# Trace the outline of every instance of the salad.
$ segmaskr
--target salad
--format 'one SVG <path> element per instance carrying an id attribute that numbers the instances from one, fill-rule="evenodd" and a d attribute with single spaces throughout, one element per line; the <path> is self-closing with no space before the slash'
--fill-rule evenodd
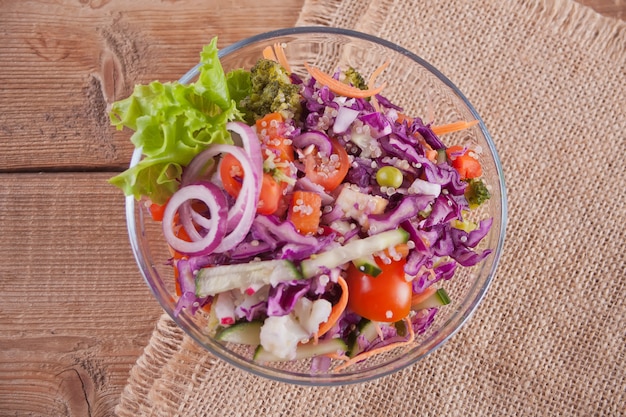
<path id="1" fill-rule="evenodd" d="M 438 125 L 404 113 L 402 106 L 384 97 L 385 85 L 376 81 L 390 63 L 386 62 L 367 77 L 354 67 L 338 68 L 330 75 L 304 62 L 303 75 L 291 70 L 285 49 L 278 44 L 268 46 L 252 69 L 223 70 L 218 54 L 216 38 L 203 48 L 197 81 L 188 84 L 155 82 L 136 86 L 132 95 L 112 105 L 110 117 L 114 126 L 134 130 L 130 141 L 143 153 L 140 161 L 109 181 L 144 202 L 153 220 L 160 223 L 169 249 L 178 298 L 174 314 L 208 314 L 210 330 L 217 340 L 253 346 L 255 362 L 284 361 L 311 358 L 312 370 L 341 370 L 370 357 L 409 344 L 429 327 L 438 311 L 450 302 L 445 286 L 459 268 L 476 265 L 492 252 L 476 248 L 490 230 L 492 218 L 471 222 L 468 213 L 490 198 L 478 157 L 480 150 L 443 142 L 444 134 L 472 127 L 477 120 Z"/>

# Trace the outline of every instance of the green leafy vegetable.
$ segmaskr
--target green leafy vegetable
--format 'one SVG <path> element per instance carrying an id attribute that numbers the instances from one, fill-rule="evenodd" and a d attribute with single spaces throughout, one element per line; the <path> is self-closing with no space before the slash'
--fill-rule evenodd
<path id="1" fill-rule="evenodd" d="M 215 38 L 202 50 L 200 73 L 198 81 L 186 85 L 178 82 L 163 83 L 156 81 L 146 85 L 137 85 L 130 97 L 114 103 L 110 113 L 111 122 L 119 131 L 125 127 L 135 130 L 130 140 L 136 148 L 142 148 L 143 158 L 137 165 L 110 179 L 110 183 L 122 189 L 126 195 L 134 195 L 136 199 L 147 195 L 154 203 L 163 204 L 178 189 L 182 170 L 195 156 L 209 145 L 216 143 L 232 143 L 231 136 L 225 127 L 228 122 L 242 117 L 229 91 L 229 85 L 239 85 L 239 83 L 229 83 L 218 58 L 217 39 Z M 241 94 L 238 86 L 237 95 Z"/>

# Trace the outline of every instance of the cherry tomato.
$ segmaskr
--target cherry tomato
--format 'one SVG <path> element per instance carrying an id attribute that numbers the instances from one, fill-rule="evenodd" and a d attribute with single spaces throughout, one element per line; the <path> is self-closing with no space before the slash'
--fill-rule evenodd
<path id="1" fill-rule="evenodd" d="M 360 271 L 351 264 L 348 270 L 347 282 L 349 290 L 348 308 L 363 317 L 374 321 L 387 322 L 394 322 L 400 320 L 410 314 L 412 291 L 411 283 L 405 280 L 404 266 L 407 261 L 403 259 L 386 264 L 376 257 L 376 261 L 382 272 L 375 278 Z"/>
<path id="2" fill-rule="evenodd" d="M 344 179 L 349 169 L 350 165 L 347 152 L 336 140 L 331 139 L 333 149 L 333 153 L 328 157 L 320 158 L 319 156 L 311 154 L 307 155 L 305 159 L 305 174 L 311 181 L 324 187 L 326 191 L 331 191 L 338 187 Z"/>

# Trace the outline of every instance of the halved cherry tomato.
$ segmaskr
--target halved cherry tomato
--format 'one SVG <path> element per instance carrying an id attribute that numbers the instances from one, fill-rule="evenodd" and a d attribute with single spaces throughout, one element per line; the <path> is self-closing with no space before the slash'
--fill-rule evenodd
<path id="1" fill-rule="evenodd" d="M 358 270 L 354 265 L 350 264 L 346 281 L 349 289 L 348 307 L 353 311 L 363 317 L 374 321 L 393 322 L 400 320 L 408 315 L 411 307 L 412 291 L 411 283 L 406 281 L 404 270 L 405 260 L 393 261 L 389 264 L 385 264 L 379 258 L 375 258 L 382 272 L 375 278 Z"/>
<path id="2" fill-rule="evenodd" d="M 299 191 L 294 191 L 288 216 L 290 221 L 294 224 L 298 232 L 305 235 L 311 233 L 317 233 L 321 216 L 321 196 L 315 192 Z"/>
<path id="3" fill-rule="evenodd" d="M 320 158 L 318 155 L 310 154 L 305 157 L 305 174 L 311 181 L 324 187 L 325 191 L 331 191 L 339 186 L 346 176 L 350 166 L 348 155 L 346 151 L 335 139 L 331 139 L 333 152 L 329 157 Z"/>
<path id="4" fill-rule="evenodd" d="M 447 158 L 451 161 L 451 164 L 459 173 L 462 180 L 476 178 L 482 176 L 482 168 L 479 161 L 471 155 L 469 150 L 459 155 L 456 154 L 463 152 L 464 147 L 456 145 L 446 149 Z"/>

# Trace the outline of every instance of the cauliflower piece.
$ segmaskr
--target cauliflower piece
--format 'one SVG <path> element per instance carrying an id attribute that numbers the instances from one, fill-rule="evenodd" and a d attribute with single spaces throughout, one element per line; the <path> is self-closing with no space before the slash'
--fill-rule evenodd
<path id="1" fill-rule="evenodd" d="M 327 300 L 321 299 L 314 301 L 308 299 L 303 296 L 296 304 L 294 310 L 295 315 L 302 328 L 307 332 L 309 336 L 317 332 L 321 323 L 327 321 L 332 309 L 331 303 Z"/>
<path id="2" fill-rule="evenodd" d="M 292 314 L 281 316 L 271 316 L 266 319 L 260 331 L 260 340 L 262 348 L 282 359 L 291 360 L 295 359 L 297 346 L 299 342 L 308 340 L 310 334 L 305 331 Z"/>

